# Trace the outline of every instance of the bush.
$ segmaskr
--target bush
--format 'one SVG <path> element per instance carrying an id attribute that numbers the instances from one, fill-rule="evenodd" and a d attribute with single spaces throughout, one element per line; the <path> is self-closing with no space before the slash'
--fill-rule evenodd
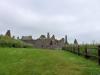
<path id="1" fill-rule="evenodd" d="M 0 36 L 0 47 L 4 47 L 17 48 L 32 48 L 32 45 L 31 44 L 27 44 L 21 41 L 22 40 L 17 40 L 9 37 L 7 36 Z"/>

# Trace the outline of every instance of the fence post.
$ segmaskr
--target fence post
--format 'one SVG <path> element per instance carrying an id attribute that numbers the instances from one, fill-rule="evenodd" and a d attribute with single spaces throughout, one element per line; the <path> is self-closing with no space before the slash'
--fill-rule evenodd
<path id="1" fill-rule="evenodd" d="M 100 44 L 98 47 L 98 63 L 100 66 Z"/>
<path id="2" fill-rule="evenodd" d="M 78 44 L 78 55 L 80 55 L 80 46 Z"/>
<path id="3" fill-rule="evenodd" d="M 88 57 L 87 45 L 85 47 L 85 58 L 89 58 Z"/>

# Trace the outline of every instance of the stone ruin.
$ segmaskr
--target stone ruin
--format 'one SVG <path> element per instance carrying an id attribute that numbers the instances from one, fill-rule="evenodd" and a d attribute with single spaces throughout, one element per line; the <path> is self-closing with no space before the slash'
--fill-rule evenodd
<path id="1" fill-rule="evenodd" d="M 54 37 L 56 36 L 54 34 L 51 38 L 50 35 L 51 34 L 47 33 L 47 37 L 44 35 L 42 35 L 37 39 L 36 40 L 32 39 L 32 36 L 22 36 L 21 40 L 27 43 L 32 44 L 33 44 L 34 47 L 38 48 L 42 48 L 55 49 L 60 49 L 64 46 L 65 42 L 64 43 L 64 38 L 60 39 L 62 40 L 58 40 Z"/>
<path id="2" fill-rule="evenodd" d="M 78 42 L 76 38 L 74 41 L 74 45 L 78 45 Z"/>
<path id="3" fill-rule="evenodd" d="M 69 45 L 67 37 L 67 36 L 66 34 L 65 39 L 63 38 L 59 40 L 56 39 L 54 34 L 53 36 L 52 34 L 52 38 L 48 32 L 47 35 L 48 36 L 42 35 L 37 39 L 33 39 L 32 36 L 22 36 L 22 38 L 20 39 L 21 38 L 17 37 L 18 40 L 23 40 L 22 41 L 26 43 L 31 44 L 34 46 L 32 47 L 38 48 L 42 48 L 55 49 L 60 49 L 66 45 Z M 11 37 L 11 33 L 10 30 L 8 30 L 5 35 L 6 36 Z M 78 42 L 75 38 L 74 43 L 74 45 L 78 45 Z M 15 38 L 15 36 L 12 37 Z"/>
<path id="4" fill-rule="evenodd" d="M 6 34 L 4 35 L 10 37 L 11 37 L 11 33 L 10 30 L 7 30 Z"/>

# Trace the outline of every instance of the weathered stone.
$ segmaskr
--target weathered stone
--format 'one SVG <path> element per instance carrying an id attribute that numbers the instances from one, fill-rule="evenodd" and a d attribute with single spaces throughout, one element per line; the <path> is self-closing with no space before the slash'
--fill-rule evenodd
<path id="1" fill-rule="evenodd" d="M 50 39 L 50 35 L 48 34 L 47 33 L 47 37 L 46 39 L 45 35 L 41 35 L 39 39 L 33 40 L 32 38 L 28 38 L 28 39 L 22 37 L 22 40 L 27 43 L 32 44 L 33 44 L 34 47 L 39 48 L 48 48 L 57 49 L 61 49 L 64 45 L 64 38 L 63 38 L 60 40 L 55 39 L 55 38 L 54 34 Z M 26 37 L 28 37 L 27 35 Z M 48 40 L 48 38 L 49 38 L 49 39 Z"/>
<path id="2" fill-rule="evenodd" d="M 50 39 L 50 35 L 51 34 L 47 33 L 47 39 Z"/>
<path id="3" fill-rule="evenodd" d="M 40 38 L 41 39 L 46 39 L 45 35 L 41 35 Z"/>
<path id="4" fill-rule="evenodd" d="M 68 43 L 67 34 L 65 37 L 65 44 L 68 45 Z"/>
<path id="5" fill-rule="evenodd" d="M 78 42 L 75 38 L 74 43 L 76 45 L 78 45 Z"/>
<path id="6" fill-rule="evenodd" d="M 22 36 L 22 40 L 32 40 L 32 36 Z"/>
<path id="7" fill-rule="evenodd" d="M 53 40 L 55 40 L 55 35 L 54 35 L 50 38 Z"/>
<path id="8" fill-rule="evenodd" d="M 11 37 L 11 33 L 10 30 L 8 30 L 5 35 L 6 36 Z"/>

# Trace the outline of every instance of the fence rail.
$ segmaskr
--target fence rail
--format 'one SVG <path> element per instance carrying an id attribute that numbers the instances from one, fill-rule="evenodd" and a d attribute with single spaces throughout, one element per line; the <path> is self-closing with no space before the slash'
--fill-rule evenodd
<path id="1" fill-rule="evenodd" d="M 95 47 L 88 47 L 87 45 L 83 47 L 82 47 L 79 45 L 73 45 L 71 46 L 67 46 L 62 49 L 65 50 L 66 50 L 78 55 L 84 56 L 86 59 L 91 59 L 92 58 L 94 60 L 98 60 L 98 64 L 100 65 L 100 45 Z"/>

